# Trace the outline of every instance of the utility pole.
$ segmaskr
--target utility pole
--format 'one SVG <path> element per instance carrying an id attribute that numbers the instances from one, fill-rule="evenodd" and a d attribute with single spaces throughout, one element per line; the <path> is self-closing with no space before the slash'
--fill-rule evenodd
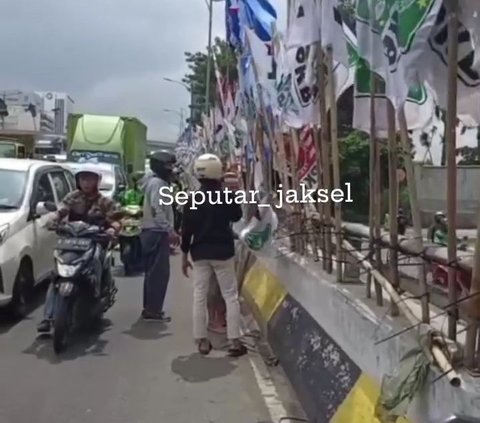
<path id="1" fill-rule="evenodd" d="M 208 36 L 207 63 L 206 82 L 205 105 L 205 113 L 209 116 L 209 107 L 210 91 L 211 69 L 211 59 L 212 51 L 211 53 L 212 45 L 212 32 L 213 10 L 213 0 L 208 0 L 209 20 Z"/>

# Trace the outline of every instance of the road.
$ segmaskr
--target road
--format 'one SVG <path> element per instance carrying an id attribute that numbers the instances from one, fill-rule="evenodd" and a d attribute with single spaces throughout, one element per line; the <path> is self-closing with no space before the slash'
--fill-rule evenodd
<path id="1" fill-rule="evenodd" d="M 179 259 L 175 256 L 172 261 L 172 278 L 167 300 L 167 312 L 174 318 L 169 325 L 140 321 L 142 277 L 126 278 L 116 276 L 119 291 L 117 304 L 106 314 L 102 329 L 83 337 L 59 358 L 54 355 L 50 338 L 36 338 L 36 323 L 40 320 L 42 308 L 40 299 L 38 306 L 27 319 L 15 324 L 0 322 L 0 423 L 50 423 L 54 422 L 77 423 L 194 423 L 272 423 L 271 410 L 266 405 L 258 375 L 251 365 L 253 356 L 260 357 L 254 352 L 239 359 L 227 359 L 224 351 L 215 351 L 208 357 L 198 356 L 191 339 L 191 285 L 179 272 Z"/>

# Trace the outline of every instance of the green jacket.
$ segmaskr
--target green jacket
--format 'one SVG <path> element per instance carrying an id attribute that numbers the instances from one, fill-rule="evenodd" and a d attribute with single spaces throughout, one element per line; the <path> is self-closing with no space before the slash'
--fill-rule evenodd
<path id="1" fill-rule="evenodd" d="M 143 195 L 140 190 L 132 189 L 128 189 L 124 194 L 121 202 L 123 207 L 124 206 L 143 206 Z"/>
<path id="2" fill-rule="evenodd" d="M 438 229 L 434 232 L 434 243 L 446 246 L 448 245 L 448 236 L 446 232 L 442 230 Z"/>

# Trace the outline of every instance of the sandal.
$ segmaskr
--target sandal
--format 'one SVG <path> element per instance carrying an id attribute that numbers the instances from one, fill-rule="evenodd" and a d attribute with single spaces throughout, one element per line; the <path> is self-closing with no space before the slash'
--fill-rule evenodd
<path id="1" fill-rule="evenodd" d="M 248 349 L 243 344 L 239 344 L 241 345 L 231 346 L 228 351 L 228 356 L 236 358 L 236 357 L 240 357 L 247 354 L 248 353 Z"/>
<path id="2" fill-rule="evenodd" d="M 211 352 L 212 348 L 212 346 L 211 342 L 207 339 L 203 339 L 199 341 L 198 345 L 198 349 L 199 353 L 203 355 L 207 355 Z"/>

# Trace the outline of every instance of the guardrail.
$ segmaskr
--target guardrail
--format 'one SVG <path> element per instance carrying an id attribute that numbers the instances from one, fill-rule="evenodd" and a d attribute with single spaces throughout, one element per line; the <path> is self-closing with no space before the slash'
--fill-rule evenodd
<path id="1" fill-rule="evenodd" d="M 473 265 L 473 253 L 464 251 L 457 251 L 457 258 L 453 264 L 448 262 L 447 248 L 423 241 L 420 243 L 414 238 L 406 236 L 399 236 L 397 245 L 393 248 L 390 242 L 390 234 L 383 229 L 368 250 L 366 254 L 362 253 L 362 245 L 370 241 L 370 229 L 366 225 L 350 223 L 342 223 L 340 236 L 342 248 L 336 249 L 337 234 L 334 233 L 334 225 L 325 225 L 315 216 L 309 216 L 305 210 L 291 208 L 280 212 L 282 225 L 280 232 L 289 242 L 291 251 L 301 255 L 310 256 L 315 260 L 321 262 L 325 271 L 329 273 L 337 272 L 337 283 L 347 282 L 360 273 L 358 269 L 364 269 L 366 273 L 366 297 L 371 297 L 371 283 L 375 285 L 375 296 L 378 306 L 384 306 L 384 294 L 388 297 L 392 316 L 396 316 L 400 313 L 407 318 L 411 325 L 410 329 L 429 324 L 429 311 L 430 305 L 429 296 L 432 289 L 427 284 L 416 298 L 421 301 L 422 309 L 427 308 L 427 314 L 424 309 L 420 317 L 414 311 L 412 300 L 403 295 L 399 285 L 392 284 L 391 275 L 391 268 L 386 271 L 381 254 L 375 254 L 374 249 L 380 250 L 385 249 L 391 254 L 400 254 L 418 260 L 417 266 L 438 265 L 454 268 L 465 273 L 470 278 Z M 458 357 L 454 360 L 451 354 L 451 346 L 445 344 L 443 333 L 434 343 L 431 351 L 436 363 L 446 375 L 453 386 L 460 386 L 460 379 L 451 361 L 458 361 Z M 471 291 L 468 296 L 462 297 L 445 307 L 445 314 L 453 316 L 459 321 L 459 307 L 468 314 L 469 307 L 480 307 L 480 295 Z M 480 376 L 478 360 L 480 356 L 480 345 L 467 343 L 464 347 L 457 344 L 457 352 L 464 349 L 465 357 L 475 357 L 477 360 L 464 360 L 461 364 L 475 376 Z M 329 257 L 325 247 L 325 238 L 331 237 L 333 248 L 337 255 Z M 400 265 L 397 259 L 395 263 L 397 273 Z M 332 267 L 332 261 L 338 264 Z M 432 328 L 433 333 L 438 332 Z"/>

